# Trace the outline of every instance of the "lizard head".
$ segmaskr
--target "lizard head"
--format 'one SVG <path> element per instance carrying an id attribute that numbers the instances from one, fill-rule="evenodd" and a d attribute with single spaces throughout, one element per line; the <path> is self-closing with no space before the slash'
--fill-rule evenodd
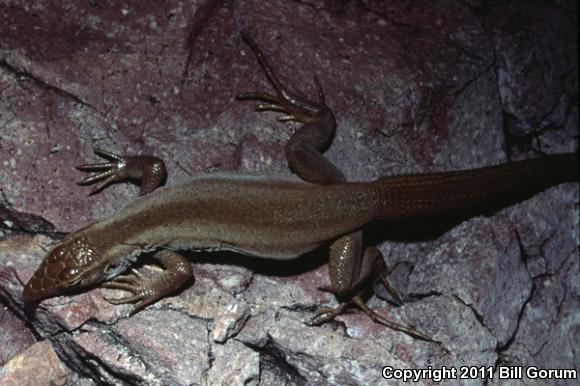
<path id="1" fill-rule="evenodd" d="M 96 283 L 104 278 L 107 268 L 100 267 L 98 255 L 86 237 L 78 236 L 76 237 L 68 238 L 54 247 L 44 259 L 24 288 L 23 295 L 25 302 L 33 302 L 57 295 L 68 289 L 85 287 Z"/>

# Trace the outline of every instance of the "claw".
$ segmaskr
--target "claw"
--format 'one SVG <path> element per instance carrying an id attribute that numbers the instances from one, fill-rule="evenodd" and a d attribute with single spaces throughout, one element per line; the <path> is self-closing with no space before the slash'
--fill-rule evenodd
<path id="1" fill-rule="evenodd" d="M 116 305 L 134 303 L 134 307 L 129 312 L 129 316 L 130 316 L 136 313 L 158 300 L 158 298 L 153 291 L 147 288 L 133 288 L 131 289 L 125 289 L 128 291 L 133 293 L 133 295 L 119 298 L 112 298 L 106 297 L 105 300 L 110 303 Z"/>
<path id="2" fill-rule="evenodd" d="M 115 174 L 111 174 L 110 176 L 101 182 L 93 188 L 89 194 L 90 195 L 96 194 L 97 193 L 101 191 L 111 184 L 116 181 L 117 178 Z"/>
<path id="3" fill-rule="evenodd" d="M 248 45 L 255 55 L 259 64 L 266 76 L 269 82 L 273 87 L 277 95 L 273 95 L 263 92 L 250 92 L 237 95 L 236 99 L 249 99 L 267 102 L 266 104 L 259 104 L 256 109 L 257 111 L 272 110 L 288 114 L 279 118 L 281 122 L 294 120 L 306 123 L 319 114 L 321 106 L 302 97 L 291 94 L 283 84 L 279 80 L 276 74 L 266 59 L 262 52 L 248 34 L 241 32 L 241 37 Z M 315 75 L 314 80 L 318 90 L 319 100 L 324 104 L 324 95 L 318 78 Z"/>
<path id="4" fill-rule="evenodd" d="M 314 314 L 314 315 L 307 324 L 312 325 L 320 325 L 329 322 L 333 320 L 338 316 L 344 313 L 348 307 L 352 302 L 345 302 L 340 304 L 336 307 L 320 307 Z"/>
<path id="5" fill-rule="evenodd" d="M 114 281 L 110 282 L 111 284 L 116 283 L 133 285 L 134 286 L 138 286 L 140 281 L 142 281 L 138 278 L 133 276 L 127 275 L 125 276 L 121 276 L 115 279 Z"/>
<path id="6" fill-rule="evenodd" d="M 326 104 L 325 103 L 325 97 L 321 84 L 317 75 L 314 75 L 313 78 L 314 78 L 314 82 L 316 86 L 319 98 L 319 103 L 322 105 Z"/>
<path id="7" fill-rule="evenodd" d="M 256 111 L 264 111 L 268 110 L 281 112 L 286 113 L 287 113 L 287 109 L 284 107 L 274 103 L 270 104 L 258 104 L 256 107 Z"/>
<path id="8" fill-rule="evenodd" d="M 101 163 L 87 164 L 76 166 L 76 169 L 83 171 L 94 171 L 111 168 L 115 166 L 115 163 L 109 162 L 104 162 L 106 163 Z"/>
<path id="9" fill-rule="evenodd" d="M 125 283 L 117 282 L 111 282 L 109 283 L 103 283 L 102 286 L 103 288 L 114 289 L 123 290 L 133 292 L 135 289 L 133 285 Z"/>
<path id="10" fill-rule="evenodd" d="M 127 162 L 127 158 L 104 150 L 99 148 L 95 148 L 94 153 L 113 162 L 98 163 L 81 165 L 76 167 L 79 170 L 87 172 L 100 171 L 99 173 L 88 176 L 76 183 L 79 185 L 87 185 L 99 182 L 91 191 L 89 195 L 95 194 L 101 191 L 114 182 L 127 178 L 126 172 Z"/>
<path id="11" fill-rule="evenodd" d="M 153 297 L 145 297 L 144 299 L 137 303 L 134 307 L 129 313 L 130 316 L 140 311 L 149 305 L 155 302 L 157 299 Z"/>
<path id="12" fill-rule="evenodd" d="M 248 45 L 255 55 L 266 76 L 280 97 L 281 96 L 284 100 L 289 96 L 287 91 L 278 79 L 276 75 L 264 56 L 260 49 L 246 32 L 241 32 L 241 37 Z"/>
<path id="13" fill-rule="evenodd" d="M 103 288 L 122 290 L 132 293 L 132 295 L 119 298 L 115 298 L 105 297 L 104 299 L 108 302 L 115 305 L 124 304 L 135 303 L 134 307 L 129 314 L 132 315 L 159 299 L 151 288 L 149 288 L 145 278 L 137 271 L 134 268 L 132 271 L 135 276 L 127 275 L 121 276 L 110 282 L 106 282 L 101 285 Z"/>
<path id="14" fill-rule="evenodd" d="M 404 304 L 398 292 L 395 288 L 391 286 L 387 279 L 382 274 L 378 276 L 378 277 L 381 282 L 385 288 L 389 293 L 395 302 L 396 304 L 400 305 Z"/>
<path id="15" fill-rule="evenodd" d="M 277 118 L 278 121 L 282 122 L 291 121 L 295 121 L 300 119 L 294 115 L 285 115 Z"/>
<path id="16" fill-rule="evenodd" d="M 106 301 L 112 304 L 116 305 L 133 303 L 138 302 L 143 300 L 145 295 L 141 294 L 134 294 L 136 295 L 122 297 L 117 299 L 108 297 L 104 298 Z"/>
<path id="17" fill-rule="evenodd" d="M 278 103 L 280 99 L 279 97 L 275 96 L 262 92 L 249 92 L 247 93 L 243 93 L 236 96 L 237 99 L 242 99 L 261 100 L 267 102 L 269 102 Z"/>
<path id="18" fill-rule="evenodd" d="M 435 343 L 442 343 L 422 333 L 411 328 L 400 325 L 385 318 L 373 310 L 369 308 L 360 296 L 361 295 L 356 295 L 350 301 L 341 303 L 336 307 L 321 307 L 316 311 L 311 319 L 306 323 L 309 325 L 318 325 L 329 322 L 345 312 L 349 306 L 353 304 L 357 306 L 371 318 L 374 322 L 382 324 L 396 331 L 399 331 L 407 334 L 415 338 Z"/>
<path id="19" fill-rule="evenodd" d="M 441 343 L 426 335 L 411 328 L 400 325 L 385 318 L 379 314 L 375 311 L 369 308 L 363 300 L 357 295 L 351 300 L 355 304 L 373 320 L 374 322 L 382 324 L 396 331 L 400 331 L 418 339 L 419 339 L 435 343 Z"/>
<path id="20" fill-rule="evenodd" d="M 119 162 L 124 160 L 124 157 L 107 151 L 101 148 L 94 148 L 94 153 L 104 158 L 110 159 Z"/>
<path id="21" fill-rule="evenodd" d="M 90 176 L 86 177 L 77 183 L 77 184 L 82 185 L 90 184 L 100 180 L 108 177 L 115 173 L 115 170 L 109 170 L 104 172 Z"/>

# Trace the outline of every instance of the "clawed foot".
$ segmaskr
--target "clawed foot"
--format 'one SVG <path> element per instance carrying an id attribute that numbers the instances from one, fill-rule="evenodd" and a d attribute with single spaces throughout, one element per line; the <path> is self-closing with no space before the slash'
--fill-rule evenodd
<path id="1" fill-rule="evenodd" d="M 127 168 L 128 161 L 126 157 L 111 153 L 99 148 L 95 148 L 94 153 L 102 157 L 111 161 L 112 162 L 97 163 L 80 165 L 76 167 L 79 170 L 87 172 L 100 171 L 100 173 L 89 176 L 78 182 L 79 185 L 87 185 L 99 182 L 91 191 L 90 195 L 96 194 L 114 182 L 128 179 Z"/>
<path id="2" fill-rule="evenodd" d="M 237 95 L 237 99 L 248 99 L 262 101 L 256 107 L 256 111 L 264 111 L 269 110 L 286 114 L 277 118 L 279 122 L 296 121 L 306 123 L 312 122 L 317 119 L 328 110 L 330 111 L 326 105 L 323 91 L 317 76 L 313 77 L 318 91 L 319 101 L 317 104 L 302 97 L 292 95 L 281 83 L 261 51 L 250 37 L 246 34 L 242 32 L 241 36 L 255 54 L 259 63 L 278 95 L 273 95 L 263 92 L 254 92 L 244 93 Z"/>
<path id="3" fill-rule="evenodd" d="M 374 322 L 382 324 L 394 330 L 402 332 L 419 339 L 435 343 L 441 343 L 435 340 L 428 336 L 411 328 L 400 325 L 385 318 L 379 314 L 375 311 L 369 308 L 361 297 L 357 295 L 351 301 L 356 305 L 371 318 Z"/>
<path id="4" fill-rule="evenodd" d="M 336 307 L 319 307 L 317 311 L 315 312 L 313 317 L 307 322 L 307 325 L 314 326 L 323 324 L 329 322 L 333 320 L 338 316 L 344 313 L 348 307 L 353 303 L 349 302 L 345 302 L 340 304 Z"/>
<path id="5" fill-rule="evenodd" d="M 86 172 L 100 172 L 85 178 L 78 182 L 79 185 L 89 185 L 94 183 L 98 184 L 91 190 L 90 195 L 96 194 L 115 182 L 130 180 L 140 180 L 141 191 L 141 195 L 149 193 L 162 184 L 166 178 L 166 170 L 164 162 L 160 158 L 149 156 L 123 156 L 111 153 L 102 149 L 97 148 L 93 151 L 101 157 L 109 160 L 109 162 L 88 164 L 77 166 L 77 169 Z"/>
<path id="6" fill-rule="evenodd" d="M 184 258 L 175 252 L 168 250 L 162 250 L 155 253 L 154 257 L 164 269 L 154 277 L 145 277 L 136 270 L 132 268 L 132 273 L 128 275 L 119 276 L 112 281 L 103 283 L 101 286 L 105 288 L 124 290 L 130 292 L 132 295 L 116 299 L 108 298 L 104 299 L 112 304 L 119 304 L 136 303 L 130 314 L 134 314 L 149 305 L 166 296 L 171 294 L 184 287 L 189 281 L 193 280 L 193 275 L 191 264 Z"/>
<path id="7" fill-rule="evenodd" d="M 399 293 L 398 292 L 388 281 L 386 277 L 384 272 L 383 272 L 378 275 L 378 279 L 380 280 L 384 287 L 391 296 L 391 301 L 398 305 L 402 305 L 403 303 Z"/>
<path id="8" fill-rule="evenodd" d="M 153 284 L 153 280 L 146 278 L 136 270 L 132 269 L 132 274 L 120 276 L 112 281 L 103 283 L 101 286 L 105 288 L 123 290 L 130 292 L 132 295 L 115 299 L 106 297 L 104 299 L 109 303 L 117 305 L 122 304 L 135 303 L 134 308 L 130 311 L 130 315 L 132 315 L 158 300 L 164 296 L 161 290 L 157 290 Z"/>
<path id="9" fill-rule="evenodd" d="M 396 331 L 399 331 L 407 334 L 415 338 L 435 343 L 441 343 L 428 336 L 411 328 L 400 325 L 385 318 L 373 310 L 369 308 L 361 297 L 358 295 L 353 297 L 351 301 L 341 303 L 336 307 L 322 307 L 317 310 L 311 320 L 306 324 L 311 325 L 318 325 L 332 321 L 338 316 L 344 313 L 350 305 L 355 305 L 368 315 L 374 322 L 384 325 Z"/>

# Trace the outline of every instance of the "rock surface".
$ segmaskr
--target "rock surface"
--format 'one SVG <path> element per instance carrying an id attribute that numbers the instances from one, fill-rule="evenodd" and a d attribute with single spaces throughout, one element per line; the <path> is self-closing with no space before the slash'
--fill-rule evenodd
<path id="1" fill-rule="evenodd" d="M 139 190 L 130 184 L 117 184 L 94 196 L 74 183 L 83 177 L 73 166 L 94 161 L 94 146 L 125 154 L 152 154 L 164 159 L 170 172 L 167 185 L 177 184 L 199 173 L 219 171 L 264 171 L 288 174 L 282 146 L 297 126 L 277 123 L 275 113 L 254 113 L 252 104 L 235 101 L 237 92 L 270 89 L 252 54 L 238 36 L 241 29 L 252 35 L 284 81 L 311 97 L 315 92 L 313 74 L 319 77 L 338 122 L 337 137 L 326 155 L 352 180 L 369 180 L 381 175 L 463 169 L 534 156 L 534 152 L 557 153 L 576 149 L 578 134 L 576 1 L 429 1 L 407 2 L 324 0 L 283 1 L 235 0 L 169 0 L 162 2 L 60 2 L 15 0 L 0 3 L 0 303 L 0 339 L 0 384 L 52 384 L 179 385 L 341 385 L 400 384 L 381 377 L 382 367 L 411 368 L 478 366 L 494 369 L 509 365 L 579 369 L 580 312 L 578 184 L 559 185 L 511 207 L 449 227 L 435 237 L 402 239 L 379 227 L 380 246 L 390 270 L 390 280 L 404 297 L 404 305 L 396 308 L 375 296 L 368 303 L 387 317 L 433 335 L 442 345 L 418 341 L 373 323 L 361 312 L 348 313 L 329 324 L 313 328 L 304 324 L 319 304 L 335 305 L 333 297 L 316 289 L 328 280 L 322 250 L 293 262 L 275 263 L 228 255 L 191 255 L 196 280 L 193 286 L 128 318 L 129 306 L 113 306 L 103 300 L 104 295 L 120 296 L 116 291 L 98 289 L 43 301 L 34 318 L 28 320 L 21 300 L 21 289 L 50 247 L 64 234 L 117 211 L 132 201 Z M 496 377 L 492 380 L 473 379 L 469 384 L 506 384 Z M 545 380 L 537 384 L 562 384 L 561 380 Z M 535 381 L 519 379 L 509 384 L 529 384 Z M 467 384 L 457 378 L 447 384 Z"/>

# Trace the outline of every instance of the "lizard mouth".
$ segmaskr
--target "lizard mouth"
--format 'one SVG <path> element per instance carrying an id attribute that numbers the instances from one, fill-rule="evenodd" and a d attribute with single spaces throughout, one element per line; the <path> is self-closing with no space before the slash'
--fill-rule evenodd
<path id="1" fill-rule="evenodd" d="M 63 286 L 63 283 L 57 279 L 58 276 L 63 270 L 65 268 L 62 261 L 57 259 L 55 255 L 61 250 L 57 247 L 49 255 L 48 254 L 25 286 L 23 292 L 23 298 L 25 302 L 35 302 L 56 295 L 61 287 Z"/>
<path id="2" fill-rule="evenodd" d="M 94 252 L 86 240 L 82 237 L 74 240 L 56 245 L 43 260 L 38 268 L 23 289 L 23 298 L 25 302 L 33 302 L 42 300 L 59 294 L 68 289 L 76 287 L 83 281 L 83 272 L 86 271 L 86 265 L 91 262 L 94 256 Z"/>
<path id="3" fill-rule="evenodd" d="M 81 280 L 80 278 L 74 281 L 67 283 L 62 283 L 55 279 L 47 276 L 39 269 L 33 276 L 25 286 L 23 290 L 23 300 L 26 302 L 36 302 L 52 297 L 61 293 L 66 289 L 74 288 Z"/>
<path id="4" fill-rule="evenodd" d="M 53 296 L 58 294 L 60 289 L 58 285 L 55 280 L 51 278 L 46 276 L 41 271 L 39 275 L 40 268 L 33 276 L 29 281 L 24 288 L 23 293 L 23 298 L 25 302 L 34 302 L 42 300 Z"/>
<path id="5" fill-rule="evenodd" d="M 51 296 L 46 291 L 39 288 L 35 288 L 35 287 L 32 282 L 28 282 L 24 288 L 23 293 L 23 298 L 26 303 L 39 301 L 45 298 Z"/>

